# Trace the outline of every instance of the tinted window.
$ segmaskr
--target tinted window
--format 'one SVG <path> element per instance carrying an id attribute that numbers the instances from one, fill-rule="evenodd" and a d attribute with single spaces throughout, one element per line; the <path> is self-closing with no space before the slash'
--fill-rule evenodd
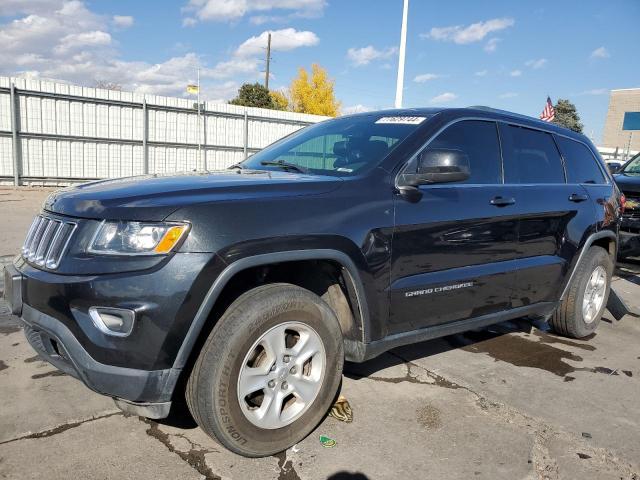
<path id="1" fill-rule="evenodd" d="M 431 117 L 430 115 L 392 117 L 372 114 L 361 116 L 339 118 L 322 122 L 303 129 L 269 146 L 242 162 L 242 166 L 249 169 L 264 170 L 280 170 L 290 168 L 285 165 L 279 167 L 278 163 L 292 164 L 310 172 L 325 175 L 344 176 L 355 175 L 373 168 L 405 139 Z"/>
<path id="2" fill-rule="evenodd" d="M 493 184 L 502 183 L 500 150 L 496 126 L 494 122 L 469 120 L 456 123 L 445 130 L 428 145 L 427 150 L 434 149 L 461 150 L 469 157 L 470 167 L 470 178 L 462 183 L 483 184 Z"/>
<path id="3" fill-rule="evenodd" d="M 503 148 L 505 183 L 565 183 L 564 172 L 560 155 L 551 135 L 547 133 L 527 128 L 508 125 L 502 128 L 503 136 Z"/>
<path id="4" fill-rule="evenodd" d="M 599 184 L 606 183 L 605 178 L 601 170 L 598 166 L 597 161 L 590 150 L 583 144 L 567 138 L 556 136 L 557 141 L 564 158 L 568 183 L 592 183 Z"/>

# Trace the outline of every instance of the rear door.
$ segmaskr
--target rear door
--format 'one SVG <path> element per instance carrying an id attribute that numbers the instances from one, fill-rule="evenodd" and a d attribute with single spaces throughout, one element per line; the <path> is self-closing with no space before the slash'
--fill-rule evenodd
<path id="1" fill-rule="evenodd" d="M 615 231 L 619 207 L 618 202 L 614 195 L 614 190 L 612 185 L 604 174 L 602 165 L 595 157 L 592 151 L 586 144 L 571 138 L 554 135 L 565 163 L 568 184 L 581 187 L 588 192 L 591 199 L 591 203 L 594 207 L 595 220 L 598 230 L 605 229 L 610 229 Z"/>
<path id="2" fill-rule="evenodd" d="M 565 275 L 585 232 L 594 221 L 594 211 L 586 191 L 580 184 L 566 184 L 564 165 L 552 134 L 523 126 L 501 123 L 500 128 L 503 151 L 505 185 L 517 188 L 515 209 L 519 217 L 518 267 L 517 280 L 513 298 L 513 306 L 518 307 L 541 302 L 551 302 L 558 299 Z"/>
<path id="3" fill-rule="evenodd" d="M 395 226 L 393 239 L 390 294 L 391 308 L 389 333 L 407 331 L 479 316 L 508 309 L 515 277 L 514 259 L 517 251 L 517 216 L 512 201 L 515 194 L 513 186 L 502 185 L 502 168 L 497 126 L 494 121 L 464 120 L 450 125 L 424 148 L 461 150 L 469 157 L 471 177 L 463 182 L 419 186 L 422 195 L 419 201 L 411 202 L 399 195 L 395 197 Z"/>

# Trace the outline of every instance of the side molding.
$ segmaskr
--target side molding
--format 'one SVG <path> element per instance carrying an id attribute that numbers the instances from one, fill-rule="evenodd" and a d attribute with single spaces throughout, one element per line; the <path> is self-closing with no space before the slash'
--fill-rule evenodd
<path id="1" fill-rule="evenodd" d="M 174 362 L 173 369 L 180 369 L 184 368 L 195 343 L 218 297 L 231 278 L 240 271 L 258 266 L 291 261 L 312 260 L 332 260 L 338 262 L 346 269 L 355 290 L 358 307 L 362 319 L 363 343 L 366 338 L 365 333 L 368 329 L 369 315 L 364 289 L 356 267 L 351 258 L 344 253 L 333 249 L 316 249 L 314 250 L 300 250 L 277 252 L 246 257 L 229 264 L 216 279 L 207 293 L 190 326 Z"/>
<path id="2" fill-rule="evenodd" d="M 604 238 L 608 238 L 614 240 L 617 244 L 616 240 L 617 240 L 615 233 L 609 230 L 604 230 L 592 234 L 588 237 L 581 249 L 578 259 L 575 264 L 567 282 L 566 283 L 561 295 L 559 301 L 561 301 L 565 298 L 568 293 L 569 288 L 572 281 L 574 277 L 578 267 L 581 261 L 583 261 L 585 255 L 588 250 L 593 244 L 597 240 Z"/>

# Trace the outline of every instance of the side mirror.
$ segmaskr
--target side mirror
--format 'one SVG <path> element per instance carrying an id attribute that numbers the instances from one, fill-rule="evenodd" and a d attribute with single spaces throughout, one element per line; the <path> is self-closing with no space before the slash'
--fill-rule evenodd
<path id="1" fill-rule="evenodd" d="M 415 173 L 405 173 L 403 176 L 406 183 L 414 186 L 426 184 L 456 182 L 467 180 L 470 176 L 470 164 L 468 155 L 462 151 L 453 149 L 427 149 L 419 154 L 417 161 L 417 168 Z"/>

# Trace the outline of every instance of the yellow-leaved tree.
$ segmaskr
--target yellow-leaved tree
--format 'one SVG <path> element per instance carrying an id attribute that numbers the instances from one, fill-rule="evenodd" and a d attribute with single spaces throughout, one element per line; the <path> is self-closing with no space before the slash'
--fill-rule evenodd
<path id="1" fill-rule="evenodd" d="M 289 110 L 289 100 L 286 95 L 283 91 L 276 90 L 269 92 L 274 109 L 279 110 Z"/>
<path id="2" fill-rule="evenodd" d="M 339 114 L 340 107 L 340 103 L 335 97 L 333 80 L 329 78 L 326 70 L 317 64 L 313 64 L 311 70 L 311 77 L 305 68 L 301 67 L 297 77 L 292 81 L 290 89 L 290 109 L 295 112 L 329 116 L 334 117 Z"/>

